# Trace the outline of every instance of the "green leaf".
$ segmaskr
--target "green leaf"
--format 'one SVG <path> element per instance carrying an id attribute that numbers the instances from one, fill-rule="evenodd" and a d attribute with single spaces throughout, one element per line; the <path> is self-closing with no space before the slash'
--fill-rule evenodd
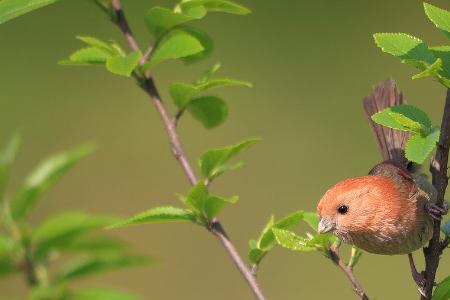
<path id="1" fill-rule="evenodd" d="M 429 50 L 433 53 L 435 57 L 440 58 L 442 62 L 442 69 L 440 72 L 444 78 L 445 77 L 449 78 L 450 76 L 450 46 L 437 46 L 433 47 L 430 47 Z"/>
<path id="2" fill-rule="evenodd" d="M 208 220 L 212 220 L 223 208 L 231 204 L 235 204 L 239 199 L 239 197 L 237 196 L 233 196 L 229 198 L 223 198 L 215 196 L 209 196 L 205 204 L 204 211 Z"/>
<path id="3" fill-rule="evenodd" d="M 186 198 L 186 202 L 185 202 L 190 208 L 198 213 L 200 213 L 204 212 L 205 205 L 208 199 L 209 195 L 207 188 L 203 181 L 199 181 L 189 192 Z"/>
<path id="4" fill-rule="evenodd" d="M 82 288 L 84 289 L 79 289 L 71 294 L 68 300 L 139 300 L 140 298 L 135 295 L 121 291 L 103 288 Z"/>
<path id="5" fill-rule="evenodd" d="M 372 120 L 378 124 L 391 128 L 405 131 L 418 132 L 425 134 L 429 133 L 432 127 L 430 119 L 427 114 L 418 108 L 412 105 L 408 105 L 399 105 L 387 108 L 373 115 L 372 116 Z"/>
<path id="6" fill-rule="evenodd" d="M 438 284 L 433 294 L 433 300 L 446 300 L 450 299 L 450 276 L 446 278 Z"/>
<path id="7" fill-rule="evenodd" d="M 156 38 L 160 38 L 164 33 L 178 25 L 194 20 L 203 18 L 206 14 L 206 10 L 200 8 L 200 14 L 198 9 L 194 15 L 193 11 L 185 13 L 175 12 L 163 7 L 156 6 L 149 9 L 145 16 L 145 21 L 147 26 L 150 31 Z"/>
<path id="8" fill-rule="evenodd" d="M 304 212 L 303 216 L 303 220 L 314 230 L 317 232 L 319 221 L 319 216 L 314 212 Z"/>
<path id="9" fill-rule="evenodd" d="M 220 98 L 215 96 L 202 96 L 197 98 L 192 99 L 187 106 L 187 109 L 195 119 L 202 123 L 206 129 L 210 129 L 218 126 L 223 123 L 228 115 L 228 107 L 226 103 Z"/>
<path id="10" fill-rule="evenodd" d="M 159 207 L 145 211 L 129 219 L 119 222 L 108 227 L 109 228 L 117 228 L 126 226 L 130 225 L 141 224 L 153 223 L 170 222 L 174 222 L 187 221 L 196 222 L 196 216 L 191 211 L 184 209 L 172 207 L 166 206 L 168 207 Z"/>
<path id="11" fill-rule="evenodd" d="M 180 58 L 184 63 L 189 64 L 197 62 L 206 58 L 210 56 L 213 51 L 214 47 L 214 43 L 210 36 L 203 31 L 193 27 L 184 26 L 178 29 L 196 38 L 200 43 L 203 48 L 203 50 L 197 53 L 187 56 Z"/>
<path id="12" fill-rule="evenodd" d="M 68 60 L 59 61 L 59 64 L 64 65 L 81 65 L 102 64 L 106 64 L 107 59 L 111 57 L 111 54 L 104 50 L 96 47 L 85 47 L 87 48 L 82 48 L 71 54 Z"/>
<path id="13" fill-rule="evenodd" d="M 351 255 L 349 261 L 347 265 L 352 268 L 353 267 L 357 264 L 359 260 L 363 253 L 362 250 L 361 250 L 355 246 L 352 246 L 351 253 Z"/>
<path id="14" fill-rule="evenodd" d="M 243 15 L 248 15 L 251 11 L 247 8 L 234 2 L 225 0 L 191 0 L 189 1 L 183 2 L 180 4 L 182 11 L 186 11 L 194 7 L 199 6 L 203 6 L 209 12 L 219 12 L 232 14 Z"/>
<path id="15" fill-rule="evenodd" d="M 58 0 L 2 0 L 0 3 L 0 24 L 4 23 L 10 20 L 32 11 L 54 3 L 58 2 Z"/>
<path id="16" fill-rule="evenodd" d="M 17 246 L 15 241 L 8 237 L 0 235 L 0 259 L 5 258 L 15 250 L 16 250 L 16 246 Z"/>
<path id="17" fill-rule="evenodd" d="M 442 70 L 442 60 L 439 58 L 437 58 L 435 62 L 427 67 L 421 72 L 412 76 L 412 79 L 418 79 L 428 77 L 439 77 Z"/>
<path id="18" fill-rule="evenodd" d="M 92 216 L 81 212 L 66 212 L 52 217 L 37 227 L 32 236 L 34 241 L 37 245 L 35 250 L 36 256 L 41 257 L 46 254 L 49 250 L 62 248 L 81 235 L 91 231 L 105 227 L 113 223 L 118 221 L 116 217 L 101 215 Z"/>
<path id="19" fill-rule="evenodd" d="M 39 198 L 43 195 L 58 182 L 59 179 L 68 171 L 81 159 L 92 152 L 94 149 L 93 145 L 88 144 L 77 147 L 74 149 L 69 151 L 56 154 L 48 158 L 38 165 L 30 175 L 26 179 L 24 183 L 15 195 L 11 205 L 11 213 L 14 220 L 18 220 L 24 218 L 34 206 Z"/>
<path id="20" fill-rule="evenodd" d="M 4 257 L 0 257 L 0 278 L 2 278 L 13 275 L 19 272 L 20 270 L 14 263 L 11 258 Z"/>
<path id="21" fill-rule="evenodd" d="M 375 33 L 374 37 L 376 44 L 385 52 L 403 59 L 405 63 L 409 63 L 411 60 L 417 62 L 422 62 L 425 64 L 430 64 L 434 63 L 436 59 L 433 54 L 428 48 L 426 44 L 421 40 L 415 37 L 402 33 Z"/>
<path id="22" fill-rule="evenodd" d="M 60 245 L 60 249 L 65 251 L 77 253 L 81 252 L 102 255 L 125 253 L 129 249 L 129 245 L 125 242 L 121 240 L 115 238 L 104 236 L 96 236 L 94 237 L 89 235 L 85 236 L 84 235 L 80 237 L 72 240 Z"/>
<path id="23" fill-rule="evenodd" d="M 204 50 L 202 44 L 193 36 L 189 34 L 179 31 L 169 37 L 158 46 L 152 56 L 150 62 L 144 65 L 143 68 L 145 70 L 158 64 L 165 61 L 172 59 L 176 59 L 192 55 L 200 52 Z"/>
<path id="24" fill-rule="evenodd" d="M 199 85 L 204 83 L 210 80 L 213 75 L 221 68 L 221 64 L 220 63 L 216 63 L 204 72 L 201 76 L 195 83 L 195 85 Z"/>
<path id="25" fill-rule="evenodd" d="M 154 261 L 149 258 L 141 256 L 133 256 L 107 256 L 83 258 L 69 263 L 62 267 L 55 275 L 55 282 L 60 283 L 79 278 L 103 272 L 115 270 L 126 267 L 135 266 L 144 266 Z"/>
<path id="26" fill-rule="evenodd" d="M 122 54 L 117 49 L 105 42 L 97 38 L 89 36 L 77 36 L 76 38 L 81 41 L 92 47 L 100 49 L 108 53 L 113 56 Z"/>
<path id="27" fill-rule="evenodd" d="M 198 93 L 198 91 L 194 85 L 178 82 L 177 82 L 170 85 L 169 90 L 170 93 L 172 98 L 179 109 L 184 109 L 194 96 L 195 97 Z"/>
<path id="28" fill-rule="evenodd" d="M 285 217 L 274 223 L 271 227 L 266 226 L 266 228 L 260 238 L 258 244 L 260 248 L 266 251 L 272 249 L 275 244 L 275 237 L 272 230 L 273 228 L 282 229 L 289 229 L 296 225 L 302 218 L 303 220 L 304 212 L 302 211 L 298 211 Z M 269 225 L 271 222 L 269 220 Z"/>
<path id="29" fill-rule="evenodd" d="M 4 149 L 0 150 L 0 203 L 2 202 L 4 193 L 6 189 L 7 183 L 9 177 L 10 169 L 15 159 L 20 143 L 20 137 L 16 134 L 12 136 Z"/>
<path id="30" fill-rule="evenodd" d="M 257 244 L 257 241 L 253 240 L 250 240 L 249 243 L 249 248 L 248 257 L 251 262 L 255 264 L 259 264 L 267 252 L 260 249 Z"/>
<path id="31" fill-rule="evenodd" d="M 406 157 L 409 161 L 415 162 L 420 164 L 424 162 L 424 161 L 434 149 L 439 139 L 440 131 L 438 128 L 434 128 L 428 135 L 424 136 L 420 134 L 415 134 L 409 138 L 407 142 L 405 151 Z"/>
<path id="32" fill-rule="evenodd" d="M 429 19 L 435 24 L 437 28 L 443 31 L 446 36 L 450 38 L 450 12 L 446 10 L 439 8 L 428 3 L 424 3 L 424 6 L 425 12 Z"/>
<path id="33" fill-rule="evenodd" d="M 301 237 L 290 231 L 274 228 L 272 230 L 279 245 L 286 248 L 291 250 L 303 252 L 308 252 L 316 250 L 314 249 L 316 248 L 310 246 L 308 239 Z"/>
<path id="34" fill-rule="evenodd" d="M 197 85 L 196 88 L 200 91 L 204 91 L 210 89 L 219 87 L 234 86 L 238 86 L 251 88 L 253 86 L 250 82 L 228 78 L 218 78 L 216 79 L 212 79 L 208 80 L 203 83 Z"/>
<path id="35" fill-rule="evenodd" d="M 124 76 L 129 77 L 137 66 L 142 55 L 141 51 L 136 51 L 130 53 L 125 56 L 113 56 L 108 58 L 106 62 L 106 66 L 107 70 L 115 74 Z"/>
<path id="36" fill-rule="evenodd" d="M 252 138 L 233 145 L 209 150 L 203 154 L 200 158 L 199 163 L 200 168 L 203 176 L 210 179 L 214 177 L 218 176 L 224 173 L 227 169 L 222 168 L 226 163 L 237 155 L 241 152 L 247 149 L 252 145 L 259 141 L 259 139 Z"/>

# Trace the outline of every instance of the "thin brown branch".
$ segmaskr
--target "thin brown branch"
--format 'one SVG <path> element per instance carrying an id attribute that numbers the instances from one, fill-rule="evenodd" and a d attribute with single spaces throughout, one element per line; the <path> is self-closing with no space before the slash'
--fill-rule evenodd
<path id="1" fill-rule="evenodd" d="M 330 253 L 330 257 L 333 262 L 344 272 L 347 278 L 348 278 L 352 285 L 356 294 L 363 300 L 369 300 L 369 299 L 367 295 L 364 291 L 362 287 L 359 283 L 356 277 L 353 272 L 353 268 L 351 266 L 347 266 L 344 261 L 340 258 L 339 251 L 339 247 L 332 247 L 329 249 Z"/>
<path id="2" fill-rule="evenodd" d="M 162 101 L 153 79 L 151 72 L 146 72 L 143 76 L 143 88 L 148 93 L 160 116 L 167 132 L 171 146 L 173 154 L 180 164 L 191 185 L 195 185 L 197 181 L 195 174 L 185 154 L 176 129 L 176 124 L 169 115 Z M 210 226 L 210 230 L 220 241 L 238 269 L 241 273 L 255 296 L 259 300 L 266 300 L 255 278 L 242 259 L 226 234 L 222 226 L 218 220 L 214 220 Z M 112 0 L 112 6 L 115 12 L 116 18 L 116 23 L 121 30 L 125 37 L 131 50 L 136 51 L 140 50 L 139 46 L 133 35 L 121 6 L 121 0 Z M 145 63 L 141 61 L 140 64 Z"/>
<path id="3" fill-rule="evenodd" d="M 437 192 L 437 197 L 436 204 L 443 208 L 445 192 L 448 184 L 448 176 L 447 171 L 449 151 L 450 141 L 450 91 L 448 88 L 447 92 L 443 115 L 441 126 L 441 132 L 435 156 L 434 157 L 430 166 L 430 170 L 432 174 L 432 182 Z M 440 234 L 441 220 L 434 220 L 433 236 L 428 245 L 424 250 L 425 260 L 425 281 L 425 295 L 421 295 L 421 300 L 432 299 L 433 288 L 434 286 L 437 268 L 438 268 L 443 244 L 440 240 Z"/>

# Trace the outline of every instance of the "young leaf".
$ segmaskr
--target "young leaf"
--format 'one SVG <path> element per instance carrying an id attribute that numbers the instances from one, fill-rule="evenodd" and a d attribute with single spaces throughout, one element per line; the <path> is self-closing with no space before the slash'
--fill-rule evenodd
<path id="1" fill-rule="evenodd" d="M 14 220 L 18 220 L 24 218 L 34 206 L 38 199 L 57 183 L 59 179 L 77 163 L 81 159 L 92 152 L 94 148 L 92 145 L 88 144 L 77 147 L 72 150 L 53 155 L 45 160 L 39 165 L 35 169 L 27 178 L 22 186 L 15 195 L 11 205 L 11 214 Z"/>
<path id="2" fill-rule="evenodd" d="M 442 70 L 442 60 L 439 58 L 437 58 L 435 62 L 432 64 L 428 66 L 421 72 L 412 76 L 412 79 L 418 79 L 428 77 L 439 77 L 441 76 L 440 73 Z"/>
<path id="3" fill-rule="evenodd" d="M 169 90 L 170 93 L 172 98 L 179 109 L 184 109 L 194 96 L 195 97 L 198 93 L 198 91 L 194 85 L 178 82 L 177 82 L 170 85 Z"/>
<path id="4" fill-rule="evenodd" d="M 247 8 L 234 2 L 226 0 L 192 0 L 180 3 L 182 11 L 187 11 L 187 10 L 197 6 L 203 6 L 209 12 L 219 12 L 232 14 L 243 15 L 248 15 L 251 11 Z"/>
<path id="5" fill-rule="evenodd" d="M 110 271 L 131 266 L 142 266 L 153 262 L 153 260 L 147 257 L 139 256 L 103 256 L 97 257 L 84 258 L 67 264 L 55 274 L 55 282 L 60 283 L 79 278 L 107 271 Z"/>
<path id="6" fill-rule="evenodd" d="M 199 164 L 202 174 L 206 178 L 212 178 L 220 175 L 229 169 L 223 167 L 226 163 L 241 152 L 247 149 L 252 145 L 259 141 L 259 139 L 252 138 L 234 145 L 209 150 L 200 156 Z"/>
<path id="7" fill-rule="evenodd" d="M 218 126 L 223 123 L 228 115 L 228 107 L 226 103 L 220 98 L 215 96 L 203 96 L 196 98 L 192 99 L 187 106 L 187 110 L 190 112 L 193 117 L 203 124 L 206 129 L 210 129 Z"/>
<path id="8" fill-rule="evenodd" d="M 254 240 L 250 240 L 249 243 L 249 248 L 248 257 L 251 262 L 255 264 L 259 264 L 263 258 L 266 254 L 266 251 L 261 250 L 258 246 L 257 243 L 258 242 Z"/>
<path id="9" fill-rule="evenodd" d="M 223 208 L 230 204 L 234 204 L 239 200 L 239 196 L 234 196 L 227 199 L 215 196 L 209 196 L 205 204 L 204 211 L 208 220 L 212 220 Z"/>
<path id="10" fill-rule="evenodd" d="M 142 54 L 140 51 L 135 51 L 130 53 L 125 56 L 113 56 L 108 58 L 106 62 L 106 66 L 107 70 L 115 74 L 124 76 L 129 77 L 137 66 Z"/>
<path id="11" fill-rule="evenodd" d="M 208 191 L 203 181 L 201 181 L 195 185 L 189 192 L 186 198 L 185 202 L 190 208 L 198 213 L 200 213 L 204 212 L 205 205 L 208 199 L 209 195 Z"/>
<path id="12" fill-rule="evenodd" d="M 304 212 L 303 216 L 303 220 L 314 230 L 317 232 L 318 228 L 319 220 L 319 216 L 314 212 Z"/>
<path id="13" fill-rule="evenodd" d="M 19 147 L 20 141 L 20 137 L 16 134 L 10 138 L 8 143 L 4 149 L 0 150 L 0 202 L 2 201 L 3 197 L 6 187 L 11 167 L 15 159 L 17 151 Z"/>
<path id="14" fill-rule="evenodd" d="M 203 18 L 206 14 L 206 10 L 203 8 L 202 13 L 198 13 L 194 14 L 187 11 L 185 13 L 175 12 L 163 7 L 156 6 L 149 9 L 145 16 L 145 21 L 148 28 L 153 35 L 158 39 L 165 33 L 169 30 L 178 25 L 194 20 Z"/>
<path id="15" fill-rule="evenodd" d="M 54 3 L 58 2 L 58 0 L 2 0 L 0 3 L 0 24 L 4 23 L 10 20 L 32 11 Z"/>
<path id="16" fill-rule="evenodd" d="M 446 300 L 450 299 L 450 276 L 446 278 L 438 284 L 433 294 L 433 300 Z"/>
<path id="17" fill-rule="evenodd" d="M 120 291 L 110 289 L 100 288 L 83 288 L 77 290 L 70 295 L 68 300 L 139 300 L 140 298 L 135 295 L 128 293 Z"/>
<path id="18" fill-rule="evenodd" d="M 282 229 L 289 229 L 296 225 L 302 218 L 303 220 L 304 212 L 302 211 L 298 211 L 283 218 L 276 222 L 269 228 L 267 226 L 260 238 L 258 243 L 260 248 L 266 251 L 271 249 L 275 244 L 275 237 L 272 230 L 273 228 Z"/>
<path id="19" fill-rule="evenodd" d="M 32 236 L 34 241 L 36 244 L 36 256 L 41 257 L 47 253 L 50 249 L 58 249 L 68 244 L 81 235 L 91 231 L 105 227 L 113 223 L 118 221 L 116 217 L 101 215 L 92 216 L 81 212 L 66 212 L 52 217 L 37 227 Z"/>
<path id="20" fill-rule="evenodd" d="M 428 134 L 432 128 L 431 121 L 427 114 L 418 108 L 412 105 L 408 105 L 399 105 L 387 108 L 373 115 L 372 116 L 372 120 L 378 124 L 391 128 L 406 131 L 410 131 L 424 134 Z"/>
<path id="21" fill-rule="evenodd" d="M 100 49 L 108 53 L 113 56 L 122 54 L 117 49 L 103 41 L 97 38 L 89 36 L 77 36 L 76 38 L 81 41 L 92 47 Z"/>
<path id="22" fill-rule="evenodd" d="M 409 160 L 420 164 L 424 162 L 424 161 L 433 150 L 437 143 L 439 139 L 440 131 L 438 128 L 434 128 L 428 135 L 424 136 L 419 134 L 415 134 L 409 138 L 407 142 L 405 151 L 406 157 Z"/>
<path id="23" fill-rule="evenodd" d="M 238 86 L 251 88 L 253 86 L 250 82 L 228 78 L 219 78 L 215 79 L 211 79 L 197 85 L 196 88 L 200 91 L 205 91 L 205 90 L 219 87 L 234 86 Z"/>
<path id="24" fill-rule="evenodd" d="M 442 30 L 445 35 L 450 38 L 450 12 L 446 10 L 439 8 L 428 3 L 424 3 L 424 9 L 426 14 L 431 21 L 435 24 L 438 29 Z"/>
<path id="25" fill-rule="evenodd" d="M 205 71 L 197 81 L 195 81 L 195 84 L 198 85 L 202 84 L 210 80 L 213 75 L 221 68 L 221 64 L 219 63 L 217 63 L 215 64 Z"/>
<path id="26" fill-rule="evenodd" d="M 429 50 L 433 53 L 435 57 L 439 58 L 442 62 L 442 67 L 439 73 L 444 77 L 449 78 L 450 76 L 450 46 L 436 46 L 434 47 L 430 47 Z"/>
<path id="27" fill-rule="evenodd" d="M 203 48 L 203 50 L 197 53 L 187 56 L 180 58 L 184 63 L 189 64 L 197 62 L 206 58 L 210 56 L 213 51 L 214 47 L 214 43 L 210 36 L 203 31 L 193 27 L 184 26 L 178 29 L 178 30 L 186 33 L 196 38 L 200 43 Z"/>
<path id="28" fill-rule="evenodd" d="M 406 63 L 413 62 L 417 65 L 417 62 L 421 62 L 425 64 L 432 64 L 436 60 L 432 52 L 431 52 L 423 41 L 415 37 L 402 33 L 375 33 L 374 37 L 376 44 L 385 52 L 403 59 Z"/>
<path id="29" fill-rule="evenodd" d="M 151 58 L 150 62 L 143 66 L 143 71 L 158 64 L 165 61 L 172 59 L 176 59 L 192 55 L 200 52 L 204 50 L 202 45 L 194 36 L 180 31 L 174 34 L 173 34 L 159 45 L 156 49 Z"/>
<path id="30" fill-rule="evenodd" d="M 119 222 L 108 227 L 110 229 L 114 228 L 118 228 L 130 225 L 141 224 L 153 223 L 170 222 L 174 222 L 187 221 L 196 222 L 196 216 L 191 211 L 184 209 L 172 207 L 156 207 L 158 208 L 151 209 L 141 213 L 129 219 Z"/>
<path id="31" fill-rule="evenodd" d="M 85 47 L 87 48 L 82 48 L 71 54 L 68 60 L 59 61 L 59 64 L 64 65 L 81 65 L 102 64 L 106 64 L 107 59 L 111 57 L 111 54 L 104 50 L 96 47 Z"/>
<path id="32" fill-rule="evenodd" d="M 291 250 L 303 252 L 308 252 L 313 251 L 316 249 L 313 247 L 309 246 L 309 241 L 306 239 L 301 237 L 290 231 L 274 228 L 272 230 L 274 234 L 277 241 L 281 246 Z"/>

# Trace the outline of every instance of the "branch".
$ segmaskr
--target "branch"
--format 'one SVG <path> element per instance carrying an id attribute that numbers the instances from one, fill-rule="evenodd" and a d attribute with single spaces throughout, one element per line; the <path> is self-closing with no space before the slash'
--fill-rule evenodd
<path id="1" fill-rule="evenodd" d="M 445 192 L 448 184 L 448 179 L 447 171 L 449 151 L 450 141 L 450 89 L 447 89 L 447 93 L 441 127 L 441 131 L 436 153 L 431 163 L 430 168 L 432 175 L 432 182 L 437 192 L 437 197 L 436 204 L 443 208 Z M 425 262 L 425 277 L 426 281 L 425 286 L 425 295 L 421 296 L 420 300 L 428 300 L 432 298 L 432 294 L 435 281 L 436 272 L 438 268 L 443 245 L 440 240 L 440 234 L 441 220 L 434 220 L 433 236 L 427 247 L 424 248 Z"/>
<path id="2" fill-rule="evenodd" d="M 339 266 L 339 267 L 345 274 L 350 281 L 353 287 L 356 294 L 363 300 L 369 300 L 368 296 L 367 295 L 364 291 L 362 287 L 357 280 L 353 272 L 353 270 L 352 266 L 347 266 L 344 261 L 340 258 L 339 253 L 339 247 L 330 247 L 329 252 L 330 250 L 330 256 L 331 260 Z"/>
<path id="3" fill-rule="evenodd" d="M 168 135 L 172 150 L 174 156 L 180 164 L 191 185 L 197 184 L 197 179 L 184 151 L 179 138 L 176 128 L 176 123 L 169 115 L 162 101 L 152 76 L 151 72 L 146 72 L 142 77 L 144 90 L 149 94 L 161 118 Z M 209 229 L 219 240 L 243 276 L 255 296 L 259 300 L 266 300 L 255 278 L 242 259 L 226 234 L 222 226 L 218 220 L 214 220 Z M 131 50 L 136 51 L 140 50 L 139 46 L 132 33 L 122 9 L 120 0 L 112 0 L 112 6 L 116 17 L 115 21 L 125 37 Z M 141 64 L 145 63 L 141 60 Z"/>

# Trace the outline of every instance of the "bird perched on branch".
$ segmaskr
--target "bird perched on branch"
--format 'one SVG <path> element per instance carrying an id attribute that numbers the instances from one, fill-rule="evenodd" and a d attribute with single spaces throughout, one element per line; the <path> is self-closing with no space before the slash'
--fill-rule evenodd
<path id="1" fill-rule="evenodd" d="M 402 94 L 397 88 L 393 80 L 389 80 L 375 87 L 372 94 L 364 99 L 364 109 L 367 115 L 383 157 L 384 161 L 373 167 L 367 176 L 352 178 L 341 181 L 327 191 L 318 204 L 317 211 L 320 217 L 318 228 L 319 233 L 331 232 L 346 243 L 352 244 L 370 253 L 389 255 L 400 254 L 409 254 L 414 279 L 420 285 L 423 281 L 423 277 L 415 270 L 411 253 L 422 247 L 431 239 L 433 231 L 433 218 L 438 219 L 446 213 L 446 209 L 439 207 L 435 204 L 436 192 L 434 188 L 424 175 L 418 175 L 408 170 L 408 162 L 405 157 L 404 152 L 406 142 L 409 136 L 408 132 L 391 129 L 374 123 L 370 117 L 377 112 L 388 107 L 407 103 Z"/>

